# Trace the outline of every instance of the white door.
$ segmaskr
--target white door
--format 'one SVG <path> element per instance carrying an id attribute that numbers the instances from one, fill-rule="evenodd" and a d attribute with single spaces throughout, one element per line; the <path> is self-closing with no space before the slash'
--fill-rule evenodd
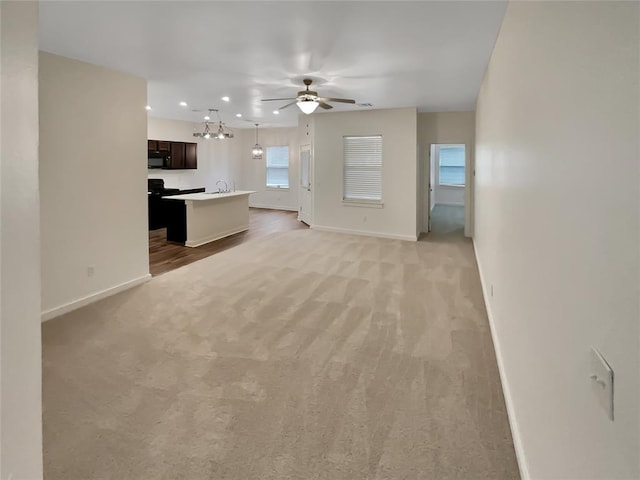
<path id="1" fill-rule="evenodd" d="M 306 224 L 311 226 L 313 222 L 313 206 L 312 183 L 313 159 L 311 145 L 300 145 L 300 166 L 299 199 L 299 210 L 298 219 Z"/>

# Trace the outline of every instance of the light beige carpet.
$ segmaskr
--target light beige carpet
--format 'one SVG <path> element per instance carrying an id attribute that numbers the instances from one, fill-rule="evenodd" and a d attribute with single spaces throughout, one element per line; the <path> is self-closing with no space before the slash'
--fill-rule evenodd
<path id="1" fill-rule="evenodd" d="M 406 242 L 300 230 L 253 241 L 152 279 L 149 283 L 43 324 L 45 473 L 48 480 L 103 479 L 330 479 L 518 479 L 516 461 L 471 243 L 467 242 Z"/>

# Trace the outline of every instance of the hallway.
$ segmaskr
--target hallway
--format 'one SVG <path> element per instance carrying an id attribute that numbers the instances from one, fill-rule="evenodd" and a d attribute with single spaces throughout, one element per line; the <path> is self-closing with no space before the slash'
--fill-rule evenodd
<path id="1" fill-rule="evenodd" d="M 464 237 L 464 227 L 465 219 L 464 206 L 450 205 L 435 205 L 431 213 L 431 233 L 436 234 Z"/>

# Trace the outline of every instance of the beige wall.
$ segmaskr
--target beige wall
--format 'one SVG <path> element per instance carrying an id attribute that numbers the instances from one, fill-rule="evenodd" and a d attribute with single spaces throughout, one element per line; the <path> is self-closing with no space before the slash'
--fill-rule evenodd
<path id="1" fill-rule="evenodd" d="M 158 118 L 149 116 L 148 121 L 148 138 L 153 139 L 184 142 L 193 142 L 198 144 L 198 168 L 194 170 L 160 170 L 156 169 L 148 170 L 148 178 L 162 178 L 165 182 L 165 187 L 186 189 L 206 187 L 207 192 L 216 189 L 216 181 L 223 180 L 230 184 L 234 179 L 237 183 L 238 179 L 233 178 L 232 165 L 237 161 L 238 141 L 236 129 L 236 138 L 221 140 L 212 139 L 208 140 L 195 138 L 192 133 L 202 131 L 203 124 L 176 120 Z"/>
<path id="2" fill-rule="evenodd" d="M 314 187 L 314 228 L 412 240 L 416 240 L 417 197 L 416 186 L 417 164 L 417 114 L 415 108 L 348 112 L 326 113 L 314 117 Z M 343 135 L 375 135 L 382 134 L 383 162 L 383 208 L 375 208 L 347 205 L 343 203 Z"/>
<path id="3" fill-rule="evenodd" d="M 427 219 L 428 186 L 430 171 L 429 149 L 431 144 L 464 144 L 466 148 L 467 166 L 467 185 L 464 191 L 465 217 L 465 235 L 472 236 L 473 232 L 473 168 L 475 144 L 475 112 L 435 112 L 431 113 L 418 113 L 418 138 L 420 157 L 420 168 L 421 188 L 419 192 L 419 202 L 422 213 L 422 231 L 426 231 Z M 443 192 L 442 198 L 448 192 Z"/>
<path id="4" fill-rule="evenodd" d="M 639 478 L 640 425 L 639 326 L 639 129 L 639 4 L 635 2 L 510 2 L 478 99 L 477 115 L 475 244 L 516 446 L 525 478 Z M 593 393 L 589 357 L 591 346 L 600 350 L 615 372 L 615 421 L 609 421 Z"/>
<path id="5" fill-rule="evenodd" d="M 41 364 L 40 307 L 40 241 L 38 182 L 38 53 L 37 49 L 38 7 L 37 2 L 0 2 L 0 59 L 1 63 L 0 94 L 1 104 L 0 143 L 1 147 L 0 178 L 0 261 L 1 265 L 0 296 L 0 479 L 42 479 Z"/>
<path id="6" fill-rule="evenodd" d="M 141 78 L 67 58 L 41 52 L 39 81 L 40 107 L 40 169 L 42 260 L 42 305 L 44 318 L 48 318 L 118 289 L 126 287 L 148 278 L 147 190 L 146 185 L 147 169 L 146 156 L 147 146 L 146 81 Z M 93 275 L 89 274 L 88 267 L 94 267 Z"/>

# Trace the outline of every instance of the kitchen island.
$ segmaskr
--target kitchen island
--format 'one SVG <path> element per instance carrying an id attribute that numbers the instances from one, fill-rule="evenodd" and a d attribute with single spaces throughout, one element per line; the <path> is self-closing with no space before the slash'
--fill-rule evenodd
<path id="1" fill-rule="evenodd" d="M 204 193 L 195 193 L 163 197 L 168 214 L 167 231 L 167 240 L 183 244 L 189 247 L 196 247 L 249 229 L 249 195 L 254 191 L 219 192 Z"/>

